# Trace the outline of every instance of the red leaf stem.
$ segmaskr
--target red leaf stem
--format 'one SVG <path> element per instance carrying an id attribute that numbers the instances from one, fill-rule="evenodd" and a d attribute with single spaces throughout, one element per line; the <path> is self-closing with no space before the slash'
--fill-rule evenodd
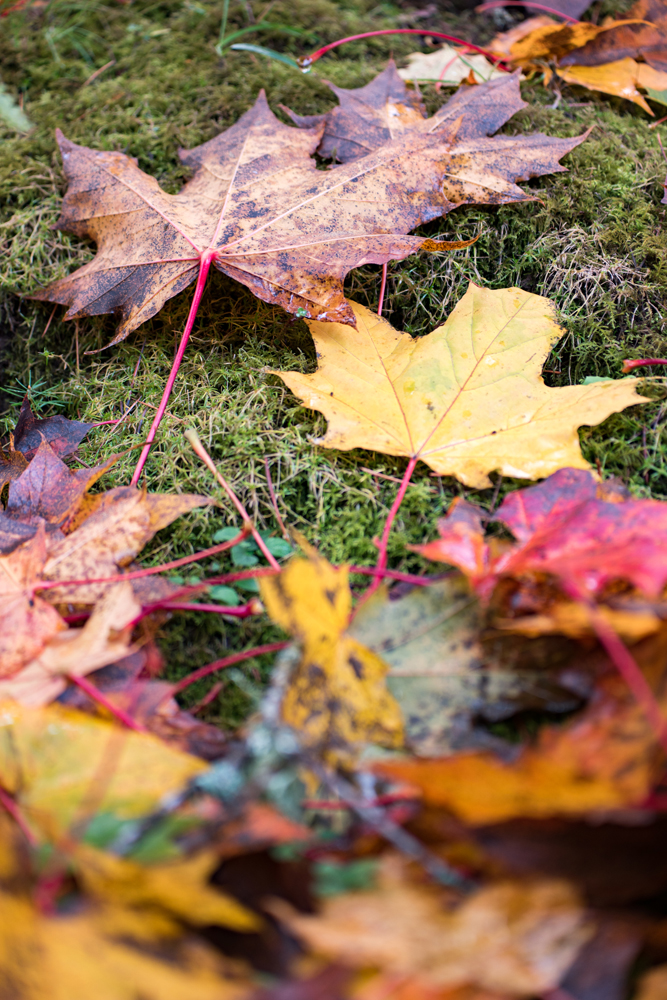
<path id="1" fill-rule="evenodd" d="M 266 644 L 217 660 L 198 669 L 174 685 L 167 697 L 172 697 L 179 693 L 193 683 L 217 671 L 243 661 L 266 653 L 277 652 L 287 647 L 290 643 L 288 640 Z"/>
<path id="2" fill-rule="evenodd" d="M 371 37 L 398 34 L 407 34 L 433 37 L 464 46 L 475 52 L 482 54 L 495 63 L 501 69 L 507 69 L 505 62 L 502 58 L 488 50 L 475 45 L 461 38 L 440 32 L 427 29 L 385 29 L 368 32 L 346 37 L 326 45 L 309 56 L 299 58 L 298 63 L 302 70 L 307 70 L 326 53 L 345 43 Z"/>

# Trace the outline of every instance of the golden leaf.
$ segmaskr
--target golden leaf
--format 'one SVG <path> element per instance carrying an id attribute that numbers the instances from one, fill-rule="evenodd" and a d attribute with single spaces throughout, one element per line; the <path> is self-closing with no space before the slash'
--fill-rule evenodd
<path id="1" fill-rule="evenodd" d="M 307 745 L 320 748 L 332 757 L 346 756 L 365 743 L 370 742 L 396 748 L 402 744 L 402 721 L 399 707 L 386 688 L 385 678 L 388 668 L 382 659 L 346 632 L 351 609 L 347 567 L 335 568 L 312 550 L 309 559 L 293 558 L 278 576 L 260 580 L 261 595 L 271 617 L 298 640 L 303 650 L 302 659 L 291 677 L 282 708 L 284 721 L 296 730 Z"/>
<path id="2" fill-rule="evenodd" d="M 367 448 L 393 455 L 419 458 L 439 474 L 456 476 L 466 485 L 481 488 L 491 485 L 487 473 L 496 470 L 507 476 L 530 479 L 546 476 L 562 467 L 589 468 L 580 451 L 577 427 L 601 423 L 609 414 L 646 400 L 635 392 L 636 380 L 611 380 L 580 386 L 546 387 L 540 375 L 542 364 L 564 331 L 555 323 L 553 305 L 548 299 L 514 288 L 494 291 L 471 285 L 444 325 L 425 337 L 415 338 L 393 329 L 390 324 L 362 306 L 352 303 L 357 322 L 356 329 L 333 323 L 309 322 L 319 361 L 319 370 L 311 376 L 295 372 L 275 372 L 306 405 L 323 413 L 329 422 L 327 435 L 318 442 L 326 447 L 342 449 Z"/>

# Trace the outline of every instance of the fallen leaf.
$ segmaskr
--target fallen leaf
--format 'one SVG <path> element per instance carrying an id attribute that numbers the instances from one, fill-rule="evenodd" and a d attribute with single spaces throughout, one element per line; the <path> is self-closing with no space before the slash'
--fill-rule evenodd
<path id="1" fill-rule="evenodd" d="M 529 997 L 555 988 L 592 932 L 575 888 L 565 881 L 547 880 L 523 883 L 502 882 L 481 889 L 453 909 L 445 909 L 440 891 L 425 886 L 410 884 L 402 875 L 402 865 L 397 857 L 384 856 L 379 889 L 349 893 L 324 900 L 318 916 L 298 914 L 282 901 L 271 900 L 271 910 L 314 952 L 358 968 L 376 968 L 402 976 L 417 976 L 436 987 L 476 986 L 517 997 Z"/>
<path id="2" fill-rule="evenodd" d="M 375 764 L 376 771 L 420 788 L 426 803 L 445 808 L 470 825 L 497 823 L 516 817 L 578 816 L 635 806 L 646 799 L 665 762 L 654 729 L 617 672 L 610 669 L 598 678 L 586 709 L 562 727 L 542 727 L 534 745 L 525 747 L 510 761 L 489 753 L 466 753 L 438 759 L 422 760 L 399 759 Z M 667 703 L 663 692 L 667 630 L 662 631 L 633 647 L 633 654 L 665 710 Z"/>
<path id="3" fill-rule="evenodd" d="M 145 865 L 79 844 L 73 853 L 76 872 L 86 893 L 107 903 L 141 909 L 160 908 L 190 924 L 199 925 L 219 925 L 243 932 L 256 931 L 261 925 L 261 920 L 230 896 L 208 884 L 208 879 L 220 862 L 216 851 L 203 851 L 191 857 L 183 857 L 163 864 Z"/>
<path id="4" fill-rule="evenodd" d="M 625 15 L 625 22 L 634 20 L 639 23 L 603 24 L 595 36 L 584 45 L 564 55 L 560 62 L 562 67 L 579 66 L 597 66 L 627 58 L 642 59 L 656 70 L 667 71 L 667 5 L 661 0 L 638 0 Z"/>
<path id="5" fill-rule="evenodd" d="M 527 106 L 521 97 L 517 75 L 505 73 L 476 89 L 461 88 L 428 120 L 416 91 L 408 89 L 398 74 L 392 60 L 383 72 L 365 87 L 348 90 L 329 84 L 341 103 L 322 116 L 299 116 L 288 109 L 284 109 L 301 128 L 324 124 L 323 136 L 317 151 L 321 155 L 347 162 L 365 156 L 404 133 L 431 133 L 438 129 L 454 131 L 457 143 L 491 136 L 517 112 Z"/>
<path id="6" fill-rule="evenodd" d="M 520 22 L 507 31 L 496 34 L 486 46 L 489 51 L 504 58 L 509 59 L 514 45 L 540 28 L 553 28 L 558 22 L 545 14 L 541 14 L 526 19 Z"/>
<path id="7" fill-rule="evenodd" d="M 581 46 L 591 38 L 595 38 L 601 29 L 590 22 L 580 22 L 574 25 L 565 25 L 553 22 L 536 26 L 529 34 L 523 34 L 511 44 L 509 58 L 514 65 L 524 68 L 538 68 L 542 61 L 559 61 L 564 55 Z"/>
<path id="8" fill-rule="evenodd" d="M 39 580 L 46 558 L 46 536 L 43 522 L 35 528 L 34 536 L 23 542 L 7 555 L 0 555 L 0 678 L 9 677 L 41 652 L 46 643 L 67 627 L 57 610 L 34 593 L 34 585 Z"/>
<path id="9" fill-rule="evenodd" d="M 419 249 L 446 250 L 460 245 L 404 234 L 462 204 L 501 204 L 532 199 L 514 181 L 561 170 L 558 160 L 586 138 L 554 139 L 540 134 L 459 140 L 455 123 L 445 128 L 438 114 L 356 162 L 321 172 L 312 157 L 320 142 L 323 126 L 303 131 L 284 125 L 272 114 L 262 91 L 255 104 L 233 127 L 203 145 L 181 153 L 182 162 L 196 173 L 177 196 L 166 193 L 123 152 L 87 150 L 57 133 L 69 186 L 58 227 L 96 242 L 99 251 L 91 263 L 34 295 L 37 299 L 68 305 L 67 319 L 115 311 L 123 317 L 113 344 L 158 312 L 166 301 L 195 281 L 202 265 L 212 263 L 224 273 L 246 285 L 256 296 L 300 315 L 353 325 L 355 316 L 343 296 L 342 279 L 354 266 L 402 259 Z M 514 78 L 512 102 L 518 101 L 518 78 Z"/>
<path id="10" fill-rule="evenodd" d="M 474 74 L 474 83 L 481 83 L 508 75 L 504 72 L 496 69 L 493 64 L 481 54 L 470 52 L 463 48 L 445 45 L 431 53 L 418 52 L 407 54 L 408 64 L 406 68 L 398 71 L 398 75 L 405 81 L 430 82 L 439 82 L 445 85 L 457 85 L 467 79 L 470 73 Z"/>
<path id="11" fill-rule="evenodd" d="M 159 933 L 161 925 L 151 934 L 150 924 L 144 918 L 140 927 L 121 911 L 89 907 L 77 914 L 46 917 L 37 914 L 28 899 L 3 893 L 0 954 L 0 974 L 7 996 L 15 1000 L 83 1000 L 90 997 L 100 1000 L 179 1000 L 188 995 L 201 1000 L 240 1000 L 252 992 L 251 981 L 225 974 L 224 964 L 214 951 L 199 943 L 180 940 L 173 934 Z"/>
<path id="12" fill-rule="evenodd" d="M 66 675 L 84 676 L 127 655 L 130 649 L 130 624 L 141 614 L 141 608 L 135 599 L 130 582 L 113 585 L 95 606 L 89 619 L 81 629 L 71 628 L 60 631 L 45 644 L 40 653 L 10 678 L 0 681 L 0 701 L 11 699 L 29 707 L 40 707 L 56 699 L 67 687 Z"/>
<path id="13" fill-rule="evenodd" d="M 564 331 L 555 323 L 553 307 L 549 300 L 516 288 L 493 291 L 471 285 L 444 325 L 420 339 L 395 331 L 388 322 L 353 302 L 357 327 L 309 322 L 318 357 L 318 370 L 314 375 L 274 371 L 308 407 L 322 412 L 329 422 L 326 436 L 317 442 L 325 447 L 349 450 L 359 447 L 422 460 L 440 475 L 454 475 L 467 485 L 483 489 L 491 484 L 487 474 L 494 470 L 517 478 L 538 478 L 566 465 L 589 468 L 580 451 L 577 427 L 598 424 L 612 413 L 642 401 L 630 379 L 556 388 L 546 388 L 540 374 L 543 362 Z"/>
<path id="14" fill-rule="evenodd" d="M 619 61 L 607 63 L 599 66 L 573 66 L 569 68 L 557 68 L 558 79 L 593 90 L 624 98 L 637 104 L 653 116 L 653 111 L 637 88 L 639 87 L 650 94 L 667 89 L 667 72 L 658 71 L 647 65 L 628 58 Z M 549 74 L 545 74 L 545 82 L 549 82 L 547 78 Z"/>
<path id="15" fill-rule="evenodd" d="M 117 487 L 93 497 L 92 511 L 72 532 L 50 546 L 42 577 L 45 582 L 71 579 L 83 581 L 115 576 L 135 558 L 138 553 L 157 531 L 166 526 L 182 514 L 212 502 L 208 497 L 184 494 L 151 494 L 134 487 Z M 103 595 L 110 584 L 82 582 L 55 588 L 44 592 L 53 603 L 93 604 Z"/>
<path id="16" fill-rule="evenodd" d="M 667 994 L 667 965 L 662 965 L 643 974 L 640 980 L 636 1000 L 663 1000 Z"/>
<path id="17" fill-rule="evenodd" d="M 29 462 L 33 458 L 42 442 L 46 441 L 57 455 L 62 458 L 75 453 L 80 443 L 94 425 L 89 423 L 67 419 L 61 415 L 56 415 L 43 419 L 38 419 L 33 412 L 27 395 L 23 401 L 13 435 L 14 448 L 22 453 Z"/>
<path id="18" fill-rule="evenodd" d="M 387 690 L 385 681 L 387 666 L 383 660 L 347 632 L 351 606 L 347 567 L 335 568 L 311 549 L 309 559 L 292 558 L 277 577 L 265 577 L 260 580 L 260 592 L 270 617 L 296 638 L 302 649 L 302 659 L 289 679 L 282 703 L 282 719 L 297 732 L 304 745 L 315 748 L 331 759 L 351 757 L 368 742 L 395 748 L 402 744 L 402 721 L 399 707 Z"/>
<path id="19" fill-rule="evenodd" d="M 4 789 L 13 795 L 28 821 L 44 837 L 58 839 L 71 832 L 72 824 L 83 824 L 83 829 L 96 813 L 108 813 L 122 820 L 138 818 L 153 810 L 166 794 L 182 790 L 189 780 L 207 768 L 205 762 L 171 748 L 153 736 L 121 729 L 117 725 L 56 705 L 34 709 L 26 708 L 8 700 L 0 705 L 0 770 Z"/>
<path id="20" fill-rule="evenodd" d="M 507 525 L 517 542 L 497 550 L 485 541 L 481 524 L 482 511 L 466 504 L 455 503 L 449 517 L 440 522 L 441 539 L 416 548 L 424 557 L 456 565 L 467 574 L 478 591 L 488 596 L 501 576 L 520 576 L 526 574 L 546 574 L 564 582 L 573 582 L 583 591 L 595 596 L 613 581 L 627 581 L 650 597 L 657 597 L 667 582 L 666 538 L 667 524 L 667 503 L 658 500 L 629 498 L 617 492 L 615 482 L 600 483 L 587 471 L 566 467 L 536 486 L 509 493 L 492 519 Z"/>
<path id="21" fill-rule="evenodd" d="M 404 720 L 406 748 L 418 756 L 435 756 L 468 747 L 487 747 L 494 742 L 487 729 L 478 725 L 479 720 L 500 721 L 522 710 L 568 711 L 578 706 L 578 700 L 548 677 L 547 664 L 533 655 L 534 667 L 519 665 L 492 644 L 481 641 L 482 623 L 479 607 L 464 580 L 455 576 L 427 587 L 416 587 L 400 597 L 382 587 L 358 609 L 347 632 L 382 657 L 389 667 L 387 686 L 401 708 Z"/>

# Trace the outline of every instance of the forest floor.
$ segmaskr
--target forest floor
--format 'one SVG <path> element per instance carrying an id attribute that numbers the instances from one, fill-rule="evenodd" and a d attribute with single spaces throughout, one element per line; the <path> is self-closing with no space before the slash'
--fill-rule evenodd
<path id="1" fill-rule="evenodd" d="M 169 192 L 176 192 L 187 177 L 176 150 L 200 144 L 234 123 L 264 87 L 274 112 L 283 104 L 302 114 L 323 112 L 335 103 L 323 80 L 350 88 L 366 84 L 393 57 L 398 61 L 427 42 L 411 37 L 384 37 L 351 43 L 323 58 L 309 74 L 250 52 L 214 52 L 222 19 L 223 0 L 136 0 L 129 4 L 50 0 L 0 21 L 0 75 L 36 126 L 24 137 L 0 126 L 0 432 L 12 429 L 26 386 L 41 417 L 55 412 L 92 422 L 124 420 L 92 431 L 78 454 L 88 466 L 117 451 L 123 455 L 101 483 L 104 488 L 126 483 L 164 385 L 189 308 L 192 293 L 181 293 L 123 343 L 105 350 L 116 326 L 111 315 L 64 323 L 63 310 L 30 301 L 30 293 L 93 257 L 93 246 L 53 230 L 65 186 L 54 130 L 85 146 L 127 152 Z M 462 209 L 424 228 L 422 233 L 451 240 L 480 235 L 474 246 L 446 257 L 418 255 L 390 265 L 384 314 L 395 327 L 422 336 L 442 322 L 472 280 L 493 289 L 517 285 L 555 300 L 566 333 L 544 368 L 548 385 L 578 384 L 587 376 L 620 376 L 622 359 L 667 354 L 664 307 L 667 292 L 667 235 L 662 183 L 667 166 L 648 115 L 632 104 L 565 85 L 560 100 L 537 79 L 521 86 L 528 106 L 509 121 L 505 132 L 574 136 L 594 125 L 591 137 L 564 160 L 569 172 L 528 183 L 538 201 L 500 208 Z M 239 284 L 213 273 L 205 292 L 192 339 L 145 473 L 148 490 L 219 494 L 219 488 L 190 449 L 182 432 L 193 426 L 261 529 L 279 533 L 265 470 L 269 468 L 282 516 L 334 562 L 371 563 L 376 553 L 372 540 L 380 531 L 406 463 L 369 452 L 325 451 L 312 441 L 325 430 L 323 419 L 300 405 L 268 368 L 313 372 L 317 363 L 306 323 L 258 300 Z M 440 4 L 435 14 L 415 21 L 410 6 L 362 0 L 279 0 L 271 5 L 269 20 L 303 32 L 292 37 L 266 32 L 251 40 L 297 56 L 349 34 L 387 27 L 432 27 L 483 43 L 497 30 L 492 18 Z M 656 401 L 580 431 L 583 454 L 606 475 L 621 475 L 636 496 L 667 499 L 667 455 L 660 441 L 667 410 L 662 380 L 652 380 L 645 391 Z M 198 613 L 174 616 L 163 623 L 158 638 L 172 679 L 230 652 L 283 637 L 265 618 L 234 621 Z M 389 545 L 390 565 L 416 571 L 424 565 L 403 546 L 433 537 L 437 519 L 458 494 L 489 508 L 522 482 L 504 479 L 491 490 L 472 491 L 421 466 L 414 476 Z M 215 532 L 239 521 L 223 496 L 219 507 L 192 513 L 158 535 L 141 562 L 157 564 L 211 545 Z M 243 688 L 231 680 L 207 709 L 207 720 L 232 728 L 246 715 L 269 670 L 259 659 L 246 667 Z M 381 269 L 370 265 L 352 273 L 346 284 L 347 296 L 377 308 Z M 245 26 L 266 9 L 260 0 L 230 4 L 228 32 Z M 630 4 L 604 1 L 590 8 L 596 17 L 622 13 Z M 423 88 L 431 112 L 452 92 Z"/>

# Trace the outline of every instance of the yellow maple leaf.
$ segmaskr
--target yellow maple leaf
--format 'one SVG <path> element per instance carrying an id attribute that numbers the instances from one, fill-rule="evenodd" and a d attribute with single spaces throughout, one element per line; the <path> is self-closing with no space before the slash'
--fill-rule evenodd
<path id="1" fill-rule="evenodd" d="M 553 305 L 548 299 L 516 288 L 490 290 L 471 285 L 444 325 L 418 340 L 393 329 L 390 324 L 359 304 L 350 303 L 356 315 L 356 328 L 334 323 L 309 322 L 320 363 L 317 373 L 275 372 L 306 405 L 323 413 L 329 422 L 327 435 L 317 442 L 326 447 L 347 450 L 359 447 L 422 460 L 440 475 L 452 475 L 473 488 L 489 487 L 488 473 L 497 470 L 507 476 L 530 479 L 546 476 L 564 467 L 589 468 L 580 451 L 577 428 L 597 424 L 616 411 L 646 400 L 635 392 L 636 379 L 606 380 L 586 385 L 552 388 L 545 386 L 540 374 L 543 362 L 564 332 L 555 322 Z"/>
<path id="2" fill-rule="evenodd" d="M 302 659 L 291 677 L 282 705 L 283 720 L 298 731 L 305 744 L 320 749 L 333 759 L 347 756 L 368 741 L 395 748 L 402 744 L 402 721 L 399 707 L 386 688 L 385 679 L 388 667 L 380 657 L 346 633 L 351 607 L 347 567 L 335 568 L 311 549 L 309 559 L 293 558 L 278 576 L 261 579 L 260 584 L 262 598 L 271 617 L 298 640 L 302 647 Z"/>

